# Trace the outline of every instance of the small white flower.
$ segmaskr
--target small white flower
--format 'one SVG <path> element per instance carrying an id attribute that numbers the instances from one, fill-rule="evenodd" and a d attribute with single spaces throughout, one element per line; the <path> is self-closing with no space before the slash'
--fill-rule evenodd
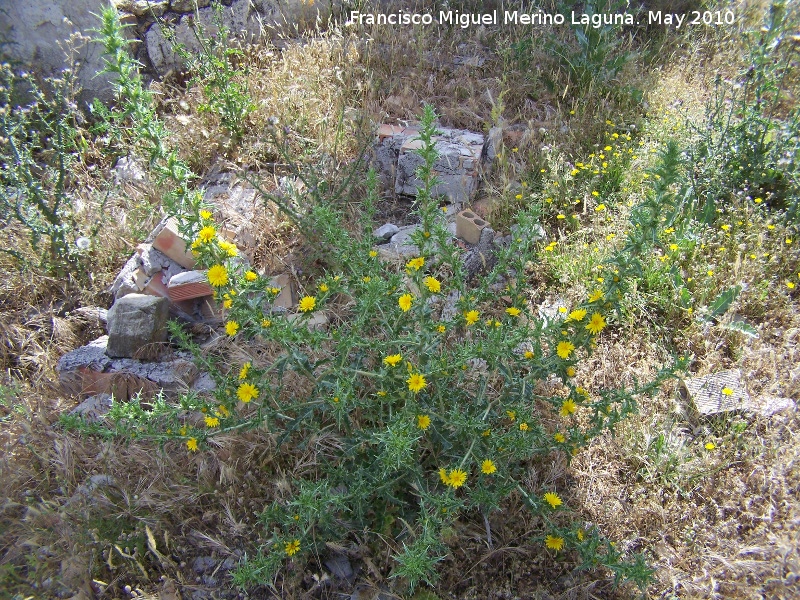
<path id="1" fill-rule="evenodd" d="M 91 241 L 88 237 L 82 236 L 77 238 L 75 243 L 77 247 L 81 250 L 88 250 L 91 245 Z"/>

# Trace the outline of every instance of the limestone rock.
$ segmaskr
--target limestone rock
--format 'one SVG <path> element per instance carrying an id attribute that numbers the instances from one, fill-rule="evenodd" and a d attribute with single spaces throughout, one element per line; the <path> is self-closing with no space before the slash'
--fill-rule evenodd
<path id="1" fill-rule="evenodd" d="M 160 362 L 145 362 L 128 358 L 110 358 L 106 352 L 108 336 L 103 336 L 84 346 L 76 349 L 62 356 L 57 363 L 59 381 L 65 393 L 69 395 L 86 396 L 97 394 L 112 394 L 117 401 L 125 401 L 139 393 L 149 398 L 161 391 L 167 396 L 175 396 L 181 392 L 189 390 L 198 375 L 197 369 L 191 360 L 191 355 L 184 353 L 175 353 L 174 357 Z"/>
<path id="2" fill-rule="evenodd" d="M 106 351 L 109 356 L 113 358 L 125 357 L 132 358 L 145 346 L 166 341 L 167 337 L 166 323 L 169 312 L 169 304 L 166 299 L 143 294 L 129 294 L 115 302 L 108 314 L 108 329 L 109 333 L 108 344 Z"/>
<path id="3" fill-rule="evenodd" d="M 373 233 L 373 236 L 379 240 L 388 240 L 400 231 L 400 230 L 397 226 L 391 223 L 387 223 L 376 229 Z"/>

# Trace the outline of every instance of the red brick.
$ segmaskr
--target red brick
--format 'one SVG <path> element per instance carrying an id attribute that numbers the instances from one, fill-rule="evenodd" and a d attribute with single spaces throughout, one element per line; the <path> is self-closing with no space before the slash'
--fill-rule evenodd
<path id="1" fill-rule="evenodd" d="M 187 248 L 186 243 L 178 232 L 177 223 L 174 218 L 170 218 L 158 232 L 153 241 L 152 246 L 183 267 L 191 270 L 195 264 L 195 258 Z"/>

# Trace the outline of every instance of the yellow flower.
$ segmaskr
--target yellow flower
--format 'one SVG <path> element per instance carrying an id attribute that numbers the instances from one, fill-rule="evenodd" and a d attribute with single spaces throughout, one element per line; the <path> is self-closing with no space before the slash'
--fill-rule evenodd
<path id="1" fill-rule="evenodd" d="M 271 320 L 266 318 L 261 320 L 261 326 L 265 328 L 271 326 Z"/>
<path id="2" fill-rule="evenodd" d="M 604 317 L 599 313 L 593 313 L 589 322 L 585 327 L 591 334 L 596 335 L 598 334 L 605 328 L 606 324 Z"/>
<path id="3" fill-rule="evenodd" d="M 533 352 L 529 350 L 528 350 L 524 352 L 524 358 L 528 359 L 532 359 L 535 356 Z"/>
<path id="4" fill-rule="evenodd" d="M 226 285 L 229 280 L 226 268 L 222 265 L 214 265 L 207 270 L 207 277 L 210 284 L 215 287 L 220 287 Z"/>
<path id="5" fill-rule="evenodd" d="M 323 283 L 319 285 L 319 288 L 320 292 L 324 292 L 322 293 L 329 291 L 329 288 L 327 284 Z"/>
<path id="6" fill-rule="evenodd" d="M 406 268 L 410 270 L 418 270 L 424 266 L 424 257 L 418 257 L 411 260 L 406 264 Z"/>
<path id="7" fill-rule="evenodd" d="M 227 418 L 230 414 L 230 413 L 228 409 L 225 405 L 219 405 L 217 413 L 221 416 Z"/>
<path id="8" fill-rule="evenodd" d="M 189 438 L 186 443 L 187 449 L 192 452 L 193 452 L 197 451 L 198 447 L 198 443 L 196 438 Z"/>
<path id="9" fill-rule="evenodd" d="M 571 342 L 565 341 L 560 341 L 557 346 L 557 355 L 563 359 L 568 359 L 575 347 Z"/>
<path id="10" fill-rule="evenodd" d="M 258 277 L 256 273 L 252 271 L 247 271 L 244 276 L 246 281 L 252 282 L 253 281 L 257 280 Z"/>
<path id="11" fill-rule="evenodd" d="M 706 450 L 711 451 L 715 449 L 716 449 L 716 445 L 712 442 L 707 442 L 704 446 Z"/>
<path id="12" fill-rule="evenodd" d="M 231 299 L 225 299 L 223 302 L 223 306 L 225 309 L 229 309 L 231 308 L 233 303 Z"/>
<path id="13" fill-rule="evenodd" d="M 204 421 L 205 421 L 205 425 L 210 428 L 218 427 L 220 423 L 220 421 L 218 417 L 205 416 Z"/>
<path id="14" fill-rule="evenodd" d="M 239 374 L 238 378 L 241 380 L 245 379 L 248 375 L 251 367 L 252 366 L 250 362 L 246 362 L 242 367 Z"/>
<path id="15" fill-rule="evenodd" d="M 402 360 L 402 356 L 398 353 L 399 354 L 389 355 L 383 359 L 383 363 L 388 366 L 395 366 Z"/>
<path id="16" fill-rule="evenodd" d="M 732 389 L 728 387 L 724 387 L 721 391 L 722 394 L 726 396 L 731 396 L 733 395 L 733 391 Z"/>
<path id="17" fill-rule="evenodd" d="M 559 443 L 564 443 L 566 440 L 565 436 L 562 433 L 558 432 L 554 435 L 554 440 Z"/>
<path id="18" fill-rule="evenodd" d="M 529 427 L 527 423 L 525 422 L 521 423 L 520 423 L 519 427 L 520 431 L 521 431 L 525 432 L 529 430 Z"/>
<path id="19" fill-rule="evenodd" d="M 514 421 L 516 418 L 516 412 L 511 410 L 507 411 L 506 412 L 506 413 L 508 417 L 511 421 Z"/>
<path id="20" fill-rule="evenodd" d="M 795 288 L 795 284 L 794 283 L 790 281 L 786 281 L 786 285 L 788 289 L 793 289 Z"/>
<path id="21" fill-rule="evenodd" d="M 375 257 L 378 255 L 378 252 L 374 250 L 372 250 L 369 252 L 369 256 L 374 258 Z"/>
<path id="22" fill-rule="evenodd" d="M 544 500 L 554 509 L 561 505 L 562 501 L 559 496 L 555 493 L 551 492 L 544 493 Z"/>
<path id="23" fill-rule="evenodd" d="M 292 556 L 298 552 L 300 548 L 300 541 L 296 539 L 285 543 L 284 550 L 288 556 Z"/>
<path id="24" fill-rule="evenodd" d="M 234 257 L 238 255 L 238 249 L 235 244 L 226 241 L 222 241 L 218 243 L 220 247 L 229 257 Z"/>
<path id="25" fill-rule="evenodd" d="M 566 375 L 569 377 L 574 377 L 576 373 L 576 369 L 572 366 L 568 366 L 566 370 Z"/>
<path id="26" fill-rule="evenodd" d="M 422 375 L 414 373 L 407 379 L 407 383 L 409 388 L 412 392 L 416 393 L 425 388 L 427 384 L 425 379 Z"/>
<path id="27" fill-rule="evenodd" d="M 440 333 L 445 333 L 446 329 L 446 326 L 442 324 L 441 324 L 437 326 L 437 331 Z"/>
<path id="28" fill-rule="evenodd" d="M 441 480 L 443 484 L 449 485 L 450 481 L 449 476 L 448 476 L 446 471 L 444 468 L 440 468 L 439 471 L 439 475 Z"/>
<path id="29" fill-rule="evenodd" d="M 459 469 L 455 469 L 450 471 L 448 478 L 448 485 L 456 489 L 464 484 L 466 480 L 467 475 L 463 470 Z"/>
<path id="30" fill-rule="evenodd" d="M 556 536 L 548 535 L 545 539 L 545 544 L 548 549 L 559 551 L 564 547 L 564 539 Z"/>
<path id="31" fill-rule="evenodd" d="M 428 276 L 422 281 L 429 291 L 433 293 L 438 293 L 441 288 L 441 284 L 436 278 Z"/>
<path id="32" fill-rule="evenodd" d="M 417 415 L 417 427 L 424 431 L 428 429 L 431 423 L 431 418 L 427 415 Z"/>
<path id="33" fill-rule="evenodd" d="M 303 313 L 313 311 L 316 305 L 316 301 L 315 297 L 311 296 L 305 296 L 300 300 L 299 305 L 299 310 Z"/>
<path id="34" fill-rule="evenodd" d="M 589 295 L 588 300 L 591 304 L 597 301 L 603 299 L 604 295 L 603 291 L 598 289 L 593 292 Z"/>
<path id="35" fill-rule="evenodd" d="M 506 308 L 505 312 L 511 316 L 514 317 L 518 316 L 521 312 L 520 308 L 514 307 L 508 307 L 510 308 Z"/>
<path id="36" fill-rule="evenodd" d="M 578 529 L 577 533 L 576 531 L 576 536 L 579 541 L 583 541 L 585 536 L 583 529 Z"/>
<path id="37" fill-rule="evenodd" d="M 212 215 L 211 211 L 205 210 L 201 210 L 200 213 L 200 217 L 205 220 L 207 220 L 211 219 Z"/>
<path id="38" fill-rule="evenodd" d="M 258 388 L 253 385 L 249 383 L 242 383 L 237 390 L 237 395 L 240 400 L 245 403 L 248 403 L 252 400 L 258 397 L 259 393 Z"/>
<path id="39" fill-rule="evenodd" d="M 225 325 L 225 330 L 228 336 L 235 336 L 241 326 L 235 321 L 228 321 Z"/>
<path id="40" fill-rule="evenodd" d="M 477 322 L 479 318 L 479 314 L 477 310 L 472 310 L 464 313 L 466 323 L 468 326 L 473 324 Z"/>
<path id="41" fill-rule="evenodd" d="M 487 459 L 482 462 L 481 466 L 481 470 L 483 474 L 490 475 L 496 472 L 496 464 L 491 460 Z"/>
<path id="42" fill-rule="evenodd" d="M 197 239 L 202 243 L 207 243 L 213 240 L 216 236 L 216 229 L 212 226 L 207 226 L 202 228 L 198 234 Z"/>
<path id="43" fill-rule="evenodd" d="M 560 411 L 560 416 L 565 417 L 576 412 L 577 406 L 575 402 L 571 399 L 566 399 L 562 404 Z"/>
<path id="44" fill-rule="evenodd" d="M 406 293 L 401 296 L 398 300 L 398 304 L 401 309 L 405 312 L 409 311 L 411 307 L 413 300 L 413 295 Z"/>
<path id="45" fill-rule="evenodd" d="M 586 316 L 587 312 L 585 309 L 579 309 L 573 311 L 568 314 L 567 320 L 580 321 Z"/>

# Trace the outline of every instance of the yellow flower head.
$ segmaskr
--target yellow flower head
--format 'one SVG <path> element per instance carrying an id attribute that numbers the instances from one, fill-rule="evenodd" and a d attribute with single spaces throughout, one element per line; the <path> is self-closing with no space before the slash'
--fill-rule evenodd
<path id="1" fill-rule="evenodd" d="M 712 442 L 707 442 L 704 446 L 706 450 L 711 451 L 715 449 L 716 449 L 716 445 Z"/>
<path id="2" fill-rule="evenodd" d="M 438 293 L 441 288 L 441 284 L 436 278 L 428 276 L 422 281 L 429 291 L 433 293 Z"/>
<path id="3" fill-rule="evenodd" d="M 563 433 L 557 432 L 554 436 L 554 440 L 559 443 L 563 443 L 567 440 L 566 439 Z"/>
<path id="4" fill-rule="evenodd" d="M 228 321 L 225 325 L 225 330 L 228 336 L 235 336 L 241 326 L 235 321 Z"/>
<path id="5" fill-rule="evenodd" d="M 589 295 L 588 300 L 591 304 L 597 301 L 602 299 L 604 296 L 604 294 L 602 290 L 598 289 L 594 291 Z"/>
<path id="6" fill-rule="evenodd" d="M 479 314 L 477 310 L 472 310 L 464 313 L 465 320 L 468 327 L 469 326 L 477 322 L 479 318 Z"/>
<path id="7" fill-rule="evenodd" d="M 242 383 L 237 390 L 237 396 L 242 402 L 247 403 L 254 399 L 258 397 L 259 393 L 258 388 L 253 385 L 249 383 Z"/>
<path id="8" fill-rule="evenodd" d="M 586 316 L 587 312 L 585 309 L 578 309 L 569 313 L 567 320 L 570 321 L 580 321 Z"/>
<path id="9" fill-rule="evenodd" d="M 450 471 L 448 478 L 448 485 L 456 489 L 462 486 L 465 482 L 467 477 L 466 472 L 460 469 L 456 469 Z"/>
<path id="10" fill-rule="evenodd" d="M 593 313 L 589 321 L 585 327 L 591 334 L 596 335 L 600 333 L 606 326 L 606 322 L 603 316 L 599 313 Z"/>
<path id="11" fill-rule="evenodd" d="M 483 474 L 490 475 L 496 472 L 496 464 L 491 460 L 487 459 L 482 462 L 481 466 L 481 470 Z"/>
<path id="12" fill-rule="evenodd" d="M 529 430 L 529 425 L 525 422 L 521 423 L 520 423 L 519 427 L 520 431 L 521 431 L 525 432 Z"/>
<path id="13" fill-rule="evenodd" d="M 520 308 L 514 307 L 510 307 L 505 309 L 505 312 L 511 316 L 514 317 L 518 316 L 521 312 Z"/>
<path id="14" fill-rule="evenodd" d="M 252 271 L 247 271 L 244 276 L 246 281 L 250 282 L 255 281 L 256 281 L 258 277 L 256 273 Z"/>
<path id="15" fill-rule="evenodd" d="M 220 247 L 229 257 L 234 257 L 238 255 L 238 249 L 236 245 L 230 242 L 222 241 L 218 243 Z"/>
<path id="16" fill-rule="evenodd" d="M 203 220 L 207 220 L 211 219 L 212 215 L 211 211 L 205 210 L 201 210 L 200 212 L 200 216 Z"/>
<path id="17" fill-rule="evenodd" d="M 411 374 L 407 380 L 408 387 L 412 392 L 416 393 L 420 391 L 425 388 L 427 384 L 425 379 L 423 375 L 414 373 L 415 374 Z"/>
<path id="18" fill-rule="evenodd" d="M 299 310 L 302 312 L 309 312 L 314 310 L 316 306 L 316 301 L 315 297 L 311 296 L 305 296 L 300 300 L 299 305 Z"/>
<path id="19" fill-rule="evenodd" d="M 440 333 L 445 333 L 446 331 L 446 326 L 442 324 L 441 324 L 437 326 L 437 331 Z"/>
<path id="20" fill-rule="evenodd" d="M 576 403 L 571 399 L 566 399 L 562 404 L 560 411 L 560 416 L 565 417 L 575 413 L 577 409 Z"/>
<path id="21" fill-rule="evenodd" d="M 223 307 L 226 309 L 230 309 L 232 306 L 233 302 L 232 300 L 228 298 L 223 301 Z"/>
<path id="22" fill-rule="evenodd" d="M 369 252 L 369 256 L 374 258 L 375 257 L 378 255 L 378 252 L 374 250 L 372 250 Z"/>
<path id="23" fill-rule="evenodd" d="M 252 365 L 251 364 L 250 362 L 246 362 L 242 367 L 239 374 L 238 378 L 241 380 L 246 378 Z"/>
<path id="24" fill-rule="evenodd" d="M 327 284 L 323 283 L 319 285 L 319 288 L 320 292 L 327 292 L 329 291 L 329 287 Z"/>
<path id="25" fill-rule="evenodd" d="M 266 328 L 271 326 L 271 320 L 266 318 L 264 319 L 262 319 L 261 324 L 262 327 Z"/>
<path id="26" fill-rule="evenodd" d="M 545 539 L 545 544 L 548 549 L 559 551 L 564 547 L 564 539 L 556 536 L 548 535 Z"/>
<path id="27" fill-rule="evenodd" d="M 732 389 L 728 387 L 724 387 L 721 391 L 722 394 L 726 396 L 731 396 L 733 395 L 733 391 Z"/>
<path id="28" fill-rule="evenodd" d="M 568 366 L 566 370 L 566 375 L 569 377 L 574 377 L 576 373 L 576 370 L 574 366 Z"/>
<path id="29" fill-rule="evenodd" d="M 384 358 L 383 361 L 384 364 L 391 367 L 395 366 L 402 360 L 402 356 L 398 352 L 398 354 L 389 355 Z"/>
<path id="30" fill-rule="evenodd" d="M 228 409 L 225 405 L 219 405 L 217 413 L 221 416 L 225 418 L 229 416 L 230 415 L 230 411 Z"/>
<path id="31" fill-rule="evenodd" d="M 524 358 L 529 359 L 533 359 L 535 355 L 532 351 L 528 350 L 524 352 Z"/>
<path id="32" fill-rule="evenodd" d="M 196 438 L 189 438 L 186 443 L 187 449 L 192 452 L 193 452 L 197 451 L 198 447 L 198 443 Z"/>
<path id="33" fill-rule="evenodd" d="M 406 293 L 401 296 L 398 300 L 398 304 L 401 309 L 405 312 L 409 311 L 411 307 L 413 300 L 413 295 Z"/>
<path id="34" fill-rule="evenodd" d="M 424 266 L 424 257 L 418 257 L 411 260 L 405 265 L 408 270 L 418 270 Z"/>
<path id="35" fill-rule="evenodd" d="M 440 467 L 439 471 L 439 475 L 441 480 L 445 485 L 449 485 L 450 480 L 445 469 Z"/>
<path id="36" fill-rule="evenodd" d="M 205 425 L 210 428 L 218 427 L 220 423 L 220 422 L 219 418 L 210 416 L 205 416 L 204 421 L 205 421 Z"/>
<path id="37" fill-rule="evenodd" d="M 300 541 L 296 539 L 285 543 L 284 550 L 288 556 L 292 556 L 298 552 L 300 548 Z"/>
<path id="38" fill-rule="evenodd" d="M 575 347 L 571 342 L 565 341 L 560 341 L 557 346 L 557 355 L 561 358 L 567 360 Z"/>
<path id="39" fill-rule="evenodd" d="M 212 226 L 207 226 L 202 228 L 198 234 L 197 240 L 201 243 L 208 243 L 213 240 L 216 236 L 216 229 Z"/>
<path id="40" fill-rule="evenodd" d="M 558 494 L 552 492 L 548 492 L 544 494 L 544 500 L 554 509 L 561 505 L 562 501 L 558 495 Z"/>
<path id="41" fill-rule="evenodd" d="M 222 265 L 214 265 L 207 270 L 207 277 L 210 284 L 215 287 L 226 286 L 229 280 L 226 268 Z"/>
<path id="42" fill-rule="evenodd" d="M 424 431 L 428 429 L 431 423 L 431 418 L 427 415 L 417 415 L 417 427 Z"/>

